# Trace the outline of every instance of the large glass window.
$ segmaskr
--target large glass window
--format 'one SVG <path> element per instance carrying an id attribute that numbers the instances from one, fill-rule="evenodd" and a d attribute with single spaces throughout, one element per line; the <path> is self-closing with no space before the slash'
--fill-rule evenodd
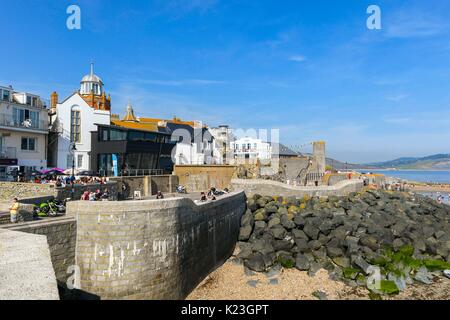
<path id="1" fill-rule="evenodd" d="M 13 108 L 13 119 L 16 126 L 24 126 L 34 128 L 39 128 L 39 112 L 26 109 Z"/>
<path id="2" fill-rule="evenodd" d="M 112 141 L 121 141 L 126 140 L 126 132 L 119 130 L 114 129 L 110 129 L 110 135 L 109 139 Z"/>
<path id="3" fill-rule="evenodd" d="M 143 132 L 134 131 L 130 131 L 129 134 L 128 139 L 131 141 L 144 141 L 145 139 L 145 133 Z"/>
<path id="4" fill-rule="evenodd" d="M 76 110 L 72 110 L 71 113 L 71 142 L 80 143 L 81 141 L 81 124 L 80 111 Z"/>
<path id="5" fill-rule="evenodd" d="M 127 138 L 127 132 L 122 130 L 106 128 L 101 128 L 99 132 L 99 140 L 102 141 L 125 141 Z"/>

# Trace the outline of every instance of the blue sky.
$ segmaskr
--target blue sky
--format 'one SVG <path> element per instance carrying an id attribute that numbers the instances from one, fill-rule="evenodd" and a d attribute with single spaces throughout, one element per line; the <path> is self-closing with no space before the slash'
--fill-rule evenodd
<path id="1" fill-rule="evenodd" d="M 328 155 L 343 161 L 362 162 L 386 160 L 402 156 L 418 156 L 436 153 L 450 153 L 450 1 L 444 0 L 373 0 L 258 1 L 210 0 L 103 1 L 18 1 L 3 1 L 0 16 L 0 29 L 5 31 L 0 52 L 0 85 L 13 85 L 15 89 L 38 93 L 47 98 L 54 89 L 64 98 L 77 89 L 81 77 L 89 71 L 89 61 L 94 60 L 96 73 L 104 79 L 106 91 L 112 94 L 113 113 L 123 113 L 130 98 L 137 114 L 158 117 L 178 117 L 202 120 L 209 125 L 228 124 L 236 128 L 280 128 L 280 141 L 288 145 L 302 145 L 315 140 L 326 140 Z M 371 4 L 379 4 L 382 14 L 382 30 L 366 29 L 367 7 Z M 66 25 L 66 7 L 75 3 L 81 7 L 81 30 L 67 30 Z"/>

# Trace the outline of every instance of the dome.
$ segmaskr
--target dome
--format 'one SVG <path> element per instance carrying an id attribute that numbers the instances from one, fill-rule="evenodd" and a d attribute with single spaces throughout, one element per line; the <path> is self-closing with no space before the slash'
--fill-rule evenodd
<path id="1" fill-rule="evenodd" d="M 88 74 L 90 75 L 86 75 L 82 78 L 81 83 L 86 82 L 95 82 L 103 84 L 103 83 L 102 79 L 98 76 L 94 74 Z"/>
<path id="2" fill-rule="evenodd" d="M 101 95 L 103 92 L 103 83 L 102 79 L 98 76 L 94 74 L 93 62 L 92 64 L 91 62 L 91 67 L 90 74 L 84 76 L 81 81 L 80 92 L 82 94 L 91 94 L 92 91 L 95 95 Z"/>

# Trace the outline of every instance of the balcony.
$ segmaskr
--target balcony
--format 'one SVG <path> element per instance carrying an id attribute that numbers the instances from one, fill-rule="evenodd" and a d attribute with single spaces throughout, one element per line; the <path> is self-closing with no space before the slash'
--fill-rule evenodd
<path id="1" fill-rule="evenodd" d="M 12 147 L 0 147 L 0 159 L 16 159 L 16 148 Z"/>
<path id="2" fill-rule="evenodd" d="M 28 119 L 21 122 L 14 119 L 12 115 L 6 114 L 0 114 L 0 126 L 20 129 L 27 130 L 35 130 L 48 132 L 48 121 L 46 120 L 41 120 L 33 122 L 32 120 Z"/>

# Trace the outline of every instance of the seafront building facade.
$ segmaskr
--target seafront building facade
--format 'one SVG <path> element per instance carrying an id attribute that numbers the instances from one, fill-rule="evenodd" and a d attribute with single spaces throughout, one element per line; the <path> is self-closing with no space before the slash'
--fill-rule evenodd
<path id="1" fill-rule="evenodd" d="M 91 132 L 97 130 L 96 124 L 100 124 L 109 125 L 111 117 L 111 101 L 110 96 L 107 97 L 103 87 L 104 85 L 102 79 L 94 73 L 93 66 L 91 63 L 91 70 L 89 74 L 83 77 L 80 83 L 80 89 L 59 103 L 57 92 L 52 93 L 51 100 L 50 123 L 51 121 L 49 141 L 49 165 L 65 169 L 73 167 L 78 170 L 83 171 L 89 171 L 91 160 Z"/>
<path id="2" fill-rule="evenodd" d="M 173 148 L 171 156 L 173 162 L 177 165 L 194 165 L 217 164 L 222 164 L 223 160 L 219 146 L 207 126 L 203 125 L 200 121 L 185 121 L 178 118 L 168 119 L 139 117 L 135 116 L 131 104 L 127 108 L 127 114 L 122 120 L 115 114 L 110 122 L 114 125 L 134 129 L 141 129 L 151 131 L 156 131 L 170 136 L 172 142 L 176 143 L 175 149 Z"/>
<path id="3" fill-rule="evenodd" d="M 0 180 L 4 180 L 11 179 L 11 170 L 25 176 L 36 170 L 41 170 L 47 168 L 47 148 L 48 128 L 47 103 L 38 95 L 26 92 L 21 92 L 14 90 L 12 86 L 0 86 Z"/>
<path id="4" fill-rule="evenodd" d="M 244 162 L 249 163 L 256 163 L 258 160 L 263 162 L 270 161 L 272 157 L 272 149 L 271 144 L 260 139 L 247 136 L 245 136 L 231 142 L 231 147 L 233 151 L 234 157 L 234 161 L 238 163 Z"/>
<path id="5" fill-rule="evenodd" d="M 209 130 L 215 139 L 220 156 L 222 160 L 222 164 L 229 164 L 231 159 L 233 159 L 234 152 L 231 147 L 231 143 L 234 139 L 233 130 L 227 125 L 218 125 L 220 126 L 210 128 Z"/>

